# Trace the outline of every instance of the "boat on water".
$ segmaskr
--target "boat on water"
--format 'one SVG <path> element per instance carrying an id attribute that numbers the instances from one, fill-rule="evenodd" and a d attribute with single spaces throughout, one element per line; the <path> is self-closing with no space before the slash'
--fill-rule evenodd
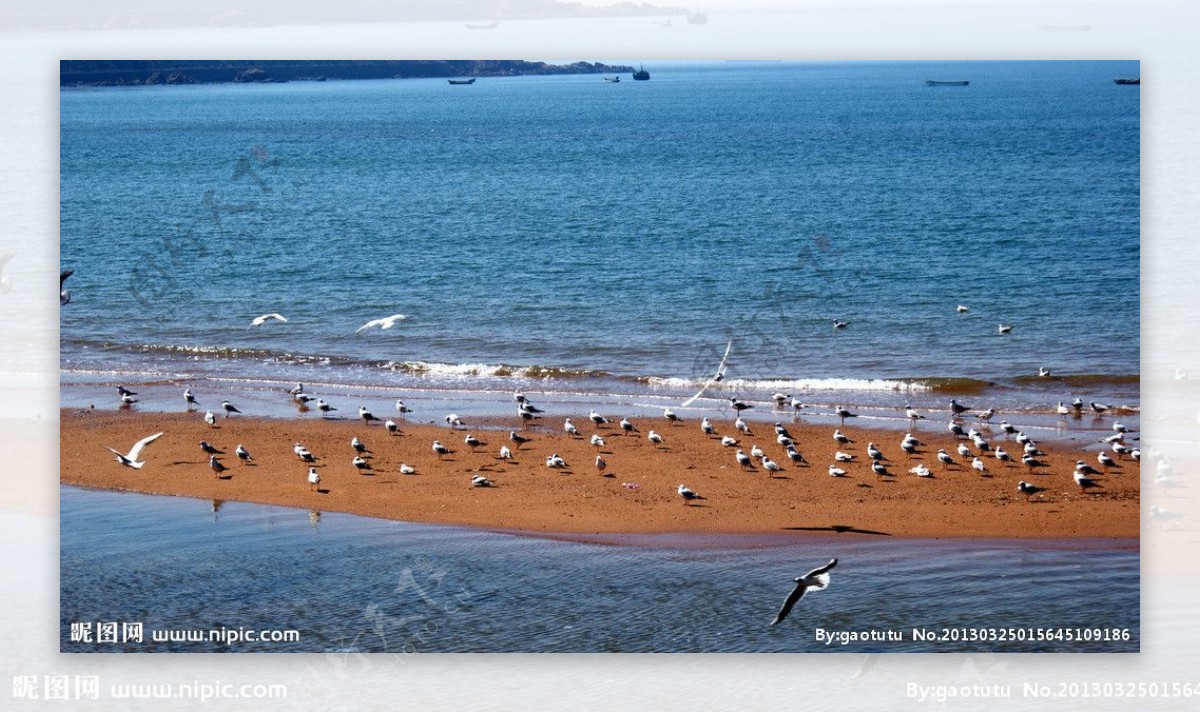
<path id="1" fill-rule="evenodd" d="M 449 84 L 454 85 L 466 85 L 473 84 L 476 80 L 476 78 L 464 79 L 466 80 L 458 79 L 452 79 L 448 80 Z"/>
<path id="2" fill-rule="evenodd" d="M 1140 85 L 1140 77 L 1138 78 L 1118 78 L 1114 79 L 1114 83 L 1118 85 Z"/>
<path id="3" fill-rule="evenodd" d="M 689 12 L 687 16 L 687 23 L 696 25 L 706 24 L 708 20 L 707 16 L 697 8 L 695 13 Z"/>
<path id="4" fill-rule="evenodd" d="M 929 86 L 969 86 L 969 80 L 932 80 L 928 79 L 924 82 Z"/>
<path id="5" fill-rule="evenodd" d="M 466 23 L 466 28 L 474 30 L 489 30 L 494 29 L 499 25 L 499 21 L 488 23 Z"/>
<path id="6" fill-rule="evenodd" d="M 643 66 L 639 66 L 639 70 L 634 72 L 632 76 L 635 81 L 646 81 L 650 79 L 650 74 L 645 70 Z"/>
<path id="7" fill-rule="evenodd" d="M 618 83 L 621 81 L 619 75 L 614 77 L 603 77 L 603 81 L 610 83 Z"/>

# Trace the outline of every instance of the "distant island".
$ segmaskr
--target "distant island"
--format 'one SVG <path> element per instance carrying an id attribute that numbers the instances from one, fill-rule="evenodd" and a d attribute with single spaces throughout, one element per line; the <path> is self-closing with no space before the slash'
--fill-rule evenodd
<path id="1" fill-rule="evenodd" d="M 276 83 L 298 81 L 472 77 L 494 77 L 536 75 L 601 74 L 630 74 L 634 67 L 584 62 L 553 64 L 515 60 L 353 60 L 346 61 L 274 60 L 142 60 L 119 61 L 98 60 L 65 60 L 60 62 L 60 86 L 132 86 L 231 83 Z"/>

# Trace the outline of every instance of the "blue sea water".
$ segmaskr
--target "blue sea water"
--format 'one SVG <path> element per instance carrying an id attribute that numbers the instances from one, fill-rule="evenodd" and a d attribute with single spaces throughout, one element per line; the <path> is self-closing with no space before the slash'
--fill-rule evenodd
<path id="1" fill-rule="evenodd" d="M 61 261 L 76 270 L 61 323 L 63 387 L 138 381 L 222 388 L 238 381 L 505 391 L 534 388 L 571 394 L 695 393 L 732 340 L 725 389 L 756 400 L 778 391 L 827 392 L 830 403 L 944 402 L 948 393 L 979 394 L 1011 409 L 1042 410 L 1073 394 L 1137 406 L 1139 363 L 1139 87 L 1113 85 L 1115 76 L 1138 76 L 1137 62 L 709 62 L 654 65 L 650 82 L 605 83 L 597 76 L 483 78 L 468 87 L 438 79 L 62 90 L 61 94 Z M 409 316 L 390 330 L 354 331 L 367 320 L 398 313 Z M 290 320 L 248 330 L 252 317 L 278 311 Z M 970 79 L 967 87 L 928 87 L 924 79 Z M 1032 377 L 1045 365 L 1057 378 Z"/>
<path id="2" fill-rule="evenodd" d="M 1137 652 L 1140 648 L 1138 549 L 1136 541 L 905 540 L 883 536 L 631 537 L 608 544 L 550 539 L 248 504 L 62 488 L 60 648 L 67 652 L 388 652 L 398 656 L 442 652 Z M 796 577 L 832 558 L 839 557 L 827 590 L 805 596 L 779 627 L 768 626 Z M 142 623 L 143 641 L 90 642 L 71 639 L 72 623 Z M 286 642 L 169 640 L 170 632 L 258 632 L 265 629 L 296 630 L 300 640 Z M 817 629 L 840 632 L 902 632 L 899 640 L 818 641 Z M 913 629 L 934 633 L 936 640 L 914 640 Z"/>

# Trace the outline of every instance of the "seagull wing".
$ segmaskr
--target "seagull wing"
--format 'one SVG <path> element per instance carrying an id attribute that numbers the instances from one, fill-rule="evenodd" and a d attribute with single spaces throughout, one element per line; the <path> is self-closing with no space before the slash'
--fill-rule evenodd
<path id="1" fill-rule="evenodd" d="M 74 273 L 74 269 L 69 269 L 60 271 L 60 289 L 65 280 L 67 279 Z M 9 255 L 0 260 L 0 264 L 3 264 L 3 262 L 7 262 L 7 259 L 11 257 L 11 255 Z"/>
<path id="2" fill-rule="evenodd" d="M 681 407 L 688 407 L 699 398 L 715 383 L 723 376 L 727 359 L 731 350 L 733 340 L 729 340 L 728 344 L 717 371 L 714 376 L 707 380 L 697 394 L 682 404 Z"/>
<path id="3" fill-rule="evenodd" d="M 369 321 L 356 330 L 356 334 L 364 330 L 372 327 L 377 326 L 382 324 L 384 320 L 380 319 L 377 319 Z"/>
<path id="4" fill-rule="evenodd" d="M 156 440 L 164 434 L 163 432 L 159 432 L 143 439 L 136 443 L 127 455 L 126 457 L 131 460 L 135 461 L 139 459 L 140 454 L 145 447 Z"/>
<path id="5" fill-rule="evenodd" d="M 775 626 L 784 620 L 790 613 L 795 604 L 802 598 L 808 586 L 802 582 L 797 582 L 795 586 L 783 603 L 775 618 L 769 626 Z"/>
<path id="6" fill-rule="evenodd" d="M 407 316 L 403 314 L 396 314 L 382 320 L 378 320 L 381 324 L 381 329 L 388 329 L 394 326 L 396 322 L 407 319 Z"/>
<path id="7" fill-rule="evenodd" d="M 804 577 L 806 579 L 826 574 L 830 570 L 835 567 L 837 563 L 837 559 L 833 558 L 830 562 L 823 566 L 815 569 L 807 573 Z"/>

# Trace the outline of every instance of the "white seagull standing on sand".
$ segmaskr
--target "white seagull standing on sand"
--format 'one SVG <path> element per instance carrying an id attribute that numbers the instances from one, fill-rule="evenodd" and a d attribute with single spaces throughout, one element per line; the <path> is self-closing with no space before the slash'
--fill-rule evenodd
<path id="1" fill-rule="evenodd" d="M 242 444 L 238 444 L 235 450 L 235 453 L 240 460 L 244 463 L 248 463 L 254 459 L 246 448 Z"/>
<path id="2" fill-rule="evenodd" d="M 854 460 L 854 456 L 850 454 L 841 451 L 837 451 L 834 456 L 835 461 L 840 462 L 851 462 Z"/>
<path id="3" fill-rule="evenodd" d="M 739 416 L 735 421 L 735 428 L 742 433 L 746 434 L 750 434 L 750 430 L 747 422 Z"/>
<path id="4" fill-rule="evenodd" d="M 835 465 L 831 464 L 828 468 L 829 476 L 836 477 L 844 477 L 847 473 L 844 469 L 840 468 Z"/>
<path id="5" fill-rule="evenodd" d="M 1045 490 L 1045 488 L 1039 487 L 1031 483 L 1021 480 L 1018 484 L 1018 491 L 1027 495 L 1027 500 L 1034 495 Z"/>
<path id="6" fill-rule="evenodd" d="M 487 478 L 481 475 L 475 474 L 477 475 L 473 475 L 471 483 L 473 487 L 491 487 L 495 484 Z"/>
<path id="7" fill-rule="evenodd" d="M 211 411 L 207 411 L 204 417 L 205 422 L 212 427 L 216 427 L 216 417 Z"/>
<path id="8" fill-rule="evenodd" d="M 283 316 L 277 313 L 271 313 L 262 315 L 253 319 L 250 325 L 250 327 L 260 326 L 271 320 L 276 320 L 282 322 L 287 322 L 288 320 Z"/>
<path id="9" fill-rule="evenodd" d="M 608 423 L 608 419 L 602 416 L 593 409 L 589 413 L 589 417 L 597 427 L 598 426 Z"/>
<path id="10" fill-rule="evenodd" d="M 652 443 L 658 446 L 663 444 L 663 439 L 655 430 L 650 430 L 647 435 L 648 440 Z"/>
<path id="11" fill-rule="evenodd" d="M 302 461 L 309 462 L 315 462 L 315 456 L 304 446 L 300 443 L 296 442 L 293 448 L 294 452 Z"/>
<path id="12" fill-rule="evenodd" d="M 307 479 L 310 486 L 310 491 L 318 490 L 321 480 L 320 476 L 315 467 L 310 467 L 308 473 Z"/>
<path id="13" fill-rule="evenodd" d="M 743 470 L 751 467 L 751 460 L 740 448 L 735 454 L 736 461 Z"/>
<path id="14" fill-rule="evenodd" d="M 939 449 L 937 456 L 939 461 L 948 466 L 955 465 L 956 463 L 950 455 L 943 449 Z"/>
<path id="15" fill-rule="evenodd" d="M 762 458 L 765 454 L 761 448 L 756 444 L 752 446 L 751 452 L 751 456 L 755 458 Z"/>
<path id="16" fill-rule="evenodd" d="M 406 475 L 412 475 L 416 473 L 415 468 L 403 462 L 399 467 L 399 473 Z"/>
<path id="17" fill-rule="evenodd" d="M 683 484 L 679 484 L 677 490 L 678 495 L 683 498 L 685 502 L 693 500 L 701 500 L 706 498 L 688 488 Z"/>
<path id="18" fill-rule="evenodd" d="M 987 475 L 987 469 L 985 464 L 978 456 L 973 459 L 972 465 L 973 469 L 977 470 L 981 475 Z"/>
<path id="19" fill-rule="evenodd" d="M 602 437 L 598 434 L 593 434 L 590 439 L 590 444 L 598 449 L 604 447 L 605 443 Z"/>
<path id="20" fill-rule="evenodd" d="M 789 614 L 796 603 L 809 591 L 819 591 L 825 589 L 830 581 L 829 571 L 836 566 L 838 559 L 834 558 L 828 564 L 813 570 L 802 576 L 794 579 L 795 586 L 786 598 L 770 626 L 775 626 L 784 620 Z"/>
<path id="21" fill-rule="evenodd" d="M 145 447 L 156 440 L 165 433 L 160 432 L 142 439 L 135 444 L 128 453 L 123 454 L 110 447 L 105 447 L 116 455 L 116 461 L 125 466 L 140 470 L 144 466 L 144 461 L 138 460 L 141 453 Z"/>
<path id="22" fill-rule="evenodd" d="M 199 406 L 198 402 L 194 396 L 193 392 L 189 389 L 185 389 L 184 396 L 187 407 L 189 411 L 195 406 Z"/>
<path id="23" fill-rule="evenodd" d="M 701 424 L 701 428 L 705 435 L 716 435 L 715 429 L 707 417 L 703 417 Z"/>
<path id="24" fill-rule="evenodd" d="M 389 418 L 384 424 L 386 429 L 389 433 L 394 435 L 398 433 L 398 424 L 393 420 Z"/>
<path id="25" fill-rule="evenodd" d="M 721 441 L 723 446 L 728 447 L 732 447 L 737 445 L 738 441 L 734 438 L 730 436 L 724 436 Z"/>
<path id="26" fill-rule="evenodd" d="M 678 422 L 682 420 L 678 416 L 671 408 L 668 407 L 664 409 L 664 418 L 671 422 Z"/>
<path id="27" fill-rule="evenodd" d="M 761 459 L 761 462 L 764 469 L 771 472 L 781 471 L 782 469 L 779 465 L 768 456 L 764 455 Z"/>
<path id="28" fill-rule="evenodd" d="M 506 446 L 501 446 L 499 453 L 499 459 L 507 461 L 512 459 L 512 453 L 510 449 Z"/>
<path id="29" fill-rule="evenodd" d="M 565 432 L 570 436 L 574 437 L 579 435 L 577 427 L 573 424 L 570 418 L 566 418 L 563 427 Z"/>
<path id="30" fill-rule="evenodd" d="M 453 451 L 444 446 L 440 441 L 435 440 L 432 445 L 432 449 L 440 458 L 445 455 L 453 453 Z"/>
<path id="31" fill-rule="evenodd" d="M 371 320 L 364 324 L 355 331 L 356 334 L 364 330 L 369 329 L 374 327 L 378 327 L 382 330 L 391 329 L 397 321 L 407 320 L 407 316 L 403 314 L 396 314 L 388 317 Z"/>
<path id="32" fill-rule="evenodd" d="M 915 467 L 911 468 L 909 472 L 920 477 L 926 478 L 933 477 L 929 468 L 923 464 L 919 464 Z"/>
<path id="33" fill-rule="evenodd" d="M 363 419 L 364 423 L 369 424 L 373 421 L 377 421 L 381 420 L 375 416 L 364 406 L 360 406 L 359 411 L 359 417 Z"/>

